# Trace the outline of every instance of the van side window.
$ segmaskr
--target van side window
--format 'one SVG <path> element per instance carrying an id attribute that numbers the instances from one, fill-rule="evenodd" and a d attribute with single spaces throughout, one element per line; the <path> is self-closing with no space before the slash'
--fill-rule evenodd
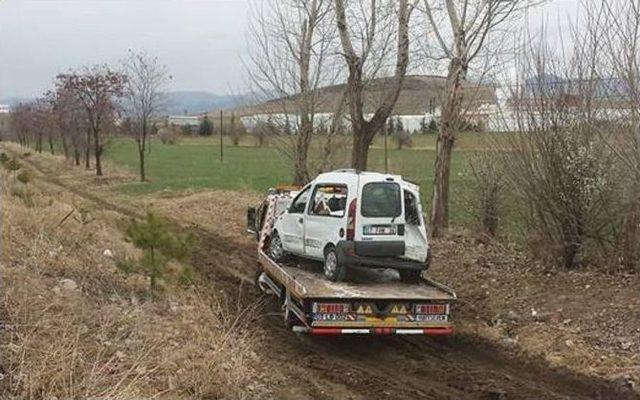
<path id="1" fill-rule="evenodd" d="M 308 214 L 312 215 L 338 217 L 343 217 L 345 214 L 348 191 L 346 185 L 338 184 L 319 184 L 315 187 L 311 201 Z"/>
<path id="2" fill-rule="evenodd" d="M 404 191 L 405 220 L 407 224 L 412 225 L 420 225 L 419 209 L 418 208 L 416 196 L 415 196 L 410 192 L 404 189 Z"/>
<path id="3" fill-rule="evenodd" d="M 293 201 L 289 209 L 289 213 L 303 213 L 306 207 L 309 197 L 310 189 L 311 187 L 309 186 L 301 192 L 298 195 Z"/>

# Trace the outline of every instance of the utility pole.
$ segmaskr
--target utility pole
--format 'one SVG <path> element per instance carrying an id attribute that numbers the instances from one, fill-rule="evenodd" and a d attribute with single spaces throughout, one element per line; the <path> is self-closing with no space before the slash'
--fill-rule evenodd
<path id="1" fill-rule="evenodd" d="M 220 110 L 220 161 L 222 164 L 223 160 L 223 110 Z"/>
<path id="2" fill-rule="evenodd" d="M 384 162 L 385 174 L 388 173 L 388 139 L 389 123 L 386 123 L 384 129 Z"/>

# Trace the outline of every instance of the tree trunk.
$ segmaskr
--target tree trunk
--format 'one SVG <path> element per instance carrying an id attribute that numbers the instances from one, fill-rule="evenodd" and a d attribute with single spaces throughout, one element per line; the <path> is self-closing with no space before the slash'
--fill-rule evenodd
<path id="1" fill-rule="evenodd" d="M 74 147 L 74 154 L 75 164 L 76 166 L 80 166 L 80 158 L 81 160 L 80 150 L 78 147 Z"/>
<path id="2" fill-rule="evenodd" d="M 307 163 L 308 152 L 310 144 L 312 127 L 311 122 L 307 114 L 301 114 L 300 128 L 297 134 L 295 145 L 294 158 L 294 185 L 303 185 L 309 181 L 309 175 Z"/>
<path id="3" fill-rule="evenodd" d="M 441 134 L 437 138 L 436 150 L 435 173 L 432 201 L 430 233 L 432 237 L 442 237 L 444 230 L 448 225 L 448 211 L 449 183 L 451 163 L 451 156 L 454 143 L 454 137 L 452 132 L 441 130 Z"/>
<path id="4" fill-rule="evenodd" d="M 53 139 L 52 135 L 48 135 L 48 142 L 50 150 L 50 152 L 53 156 L 54 152 L 54 148 Z"/>
<path id="5" fill-rule="evenodd" d="M 143 120 L 141 130 L 141 137 L 138 138 L 137 141 L 139 153 L 139 157 L 140 177 L 141 182 L 144 182 L 146 178 L 145 173 L 145 149 L 147 138 L 147 122 Z"/>
<path id="6" fill-rule="evenodd" d="M 145 151 L 144 147 L 140 147 L 139 149 L 140 165 L 140 179 L 142 183 L 146 180 L 145 171 Z"/>
<path id="7" fill-rule="evenodd" d="M 455 141 L 455 133 L 459 129 L 462 98 L 460 87 L 466 76 L 467 65 L 460 59 L 452 59 L 446 85 L 446 93 L 447 97 L 441 111 L 441 119 L 436 148 L 435 172 L 433 190 L 430 229 L 431 237 L 442 237 L 445 229 L 448 225 L 449 184 L 452 152 Z"/>
<path id="8" fill-rule="evenodd" d="M 91 138 L 91 132 L 90 128 L 87 128 L 86 136 L 85 155 L 85 166 L 86 170 L 91 168 L 90 163 L 90 158 Z"/>
<path id="9" fill-rule="evenodd" d="M 68 160 L 69 158 L 69 150 L 67 141 L 65 135 L 62 135 L 61 138 L 62 145 L 65 158 L 65 160 Z"/>
<path id="10" fill-rule="evenodd" d="M 96 172 L 96 176 L 101 176 L 103 175 L 101 162 L 102 148 L 99 138 L 99 130 L 98 128 L 94 128 L 94 146 L 95 156 Z"/>
<path id="11" fill-rule="evenodd" d="M 352 154 L 352 158 L 351 167 L 358 171 L 363 171 L 367 169 L 368 159 L 368 153 L 371 140 L 367 140 L 365 133 L 356 133 L 355 130 L 353 135 Z"/>

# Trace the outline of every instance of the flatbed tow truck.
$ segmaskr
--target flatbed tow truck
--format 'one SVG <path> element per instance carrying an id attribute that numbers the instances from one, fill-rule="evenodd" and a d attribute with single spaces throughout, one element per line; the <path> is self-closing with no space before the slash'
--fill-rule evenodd
<path id="1" fill-rule="evenodd" d="M 427 335 L 444 336 L 452 333 L 451 306 L 456 300 L 455 291 L 423 275 L 418 283 L 405 283 L 400 281 L 396 271 L 383 269 L 355 268 L 350 269 L 351 280 L 343 282 L 328 281 L 320 271 L 322 267 L 311 262 L 299 260 L 278 263 L 271 259 L 265 250 L 275 217 L 283 210 L 278 206 L 290 193 L 286 190 L 271 190 L 258 210 L 250 209 L 248 213 L 248 231 L 258 238 L 258 259 L 259 263 L 256 284 L 263 292 L 277 296 L 283 306 L 285 325 L 294 332 L 316 335 L 368 334 L 377 335 Z"/>

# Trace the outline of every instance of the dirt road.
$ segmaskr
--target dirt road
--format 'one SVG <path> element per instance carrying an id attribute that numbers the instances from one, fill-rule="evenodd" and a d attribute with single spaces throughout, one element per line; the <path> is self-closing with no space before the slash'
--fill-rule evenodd
<path id="1" fill-rule="evenodd" d="M 281 398 L 331 399 L 336 398 L 371 399 L 407 399 L 426 398 L 449 399 L 497 399 L 634 398 L 630 393 L 617 393 L 611 384 L 592 378 L 552 369 L 542 361 L 513 358 L 494 345 L 473 337 L 458 334 L 448 339 L 385 337 L 352 337 L 318 338 L 296 335 L 285 329 L 276 305 L 272 304 L 262 321 L 264 333 L 264 351 L 271 363 L 264 368 L 278 371 L 283 377 L 282 388 L 277 394 Z M 199 230 L 198 234 L 202 239 L 200 248 L 192 263 L 204 274 L 218 283 L 223 283 L 230 295 L 237 295 L 239 281 L 249 282 L 255 271 L 255 248 L 231 242 L 212 233 Z M 251 288 L 246 294 L 246 301 L 261 295 Z"/>
<path id="2" fill-rule="evenodd" d="M 297 336 L 284 328 L 277 305 L 270 298 L 258 320 L 263 344 L 261 358 L 265 360 L 262 373 L 269 378 L 276 398 L 299 399 L 415 399 L 419 398 L 440 399 L 600 399 L 639 398 L 628 391 L 619 392 L 617 386 L 601 380 L 551 368 L 543 361 L 522 358 L 510 355 L 497 345 L 480 339 L 472 335 L 456 334 L 447 339 L 384 337 L 353 337 L 319 338 Z M 258 301 L 263 295 L 250 284 L 256 271 L 255 249 L 250 243 L 235 241 L 199 226 L 187 226 L 200 240 L 198 249 L 192 258 L 192 265 L 214 286 L 230 298 L 247 303 Z M 43 174 L 45 179 L 112 210 L 132 216 L 135 212 L 76 187 L 72 187 L 51 175 L 51 171 L 33 161 L 27 162 Z M 454 286 L 456 282 L 446 282 Z"/>

